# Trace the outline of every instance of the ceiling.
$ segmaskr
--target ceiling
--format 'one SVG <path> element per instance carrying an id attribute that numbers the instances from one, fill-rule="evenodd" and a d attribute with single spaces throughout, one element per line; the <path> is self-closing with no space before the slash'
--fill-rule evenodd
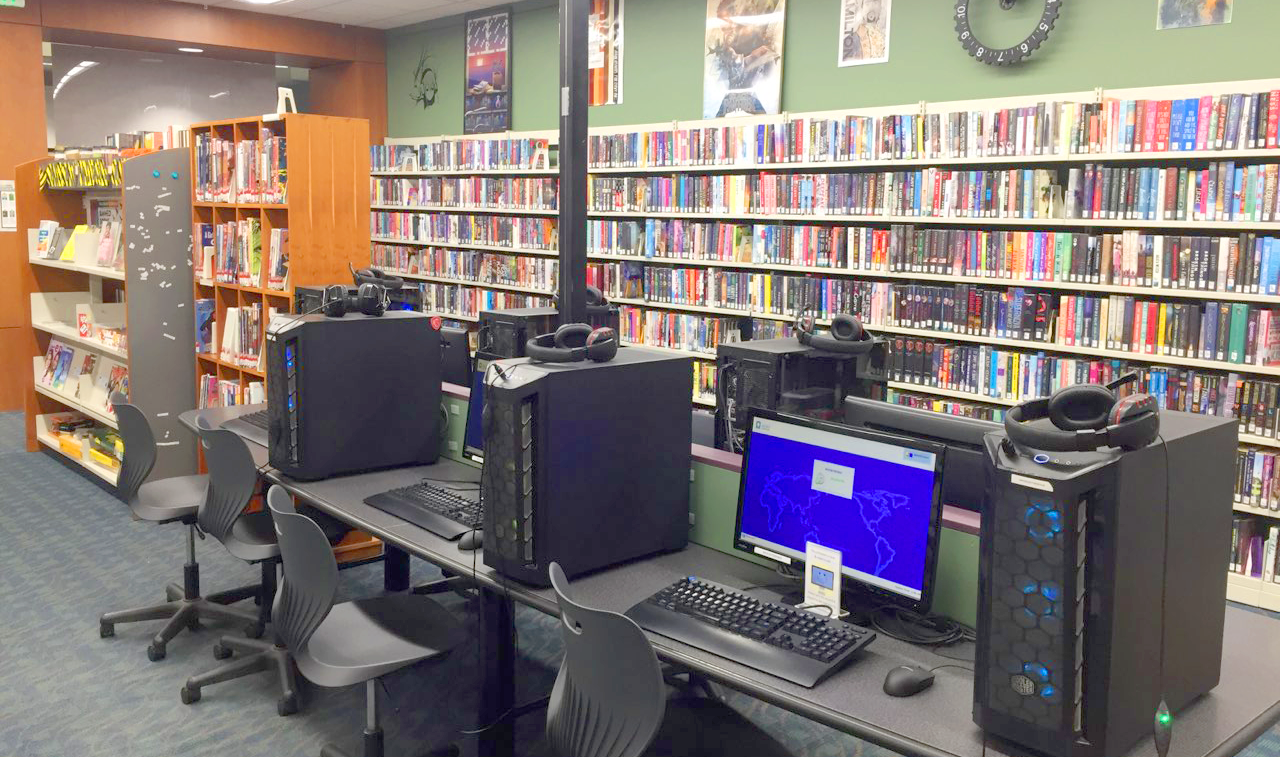
<path id="1" fill-rule="evenodd" d="M 510 0 L 283 0 L 270 4 L 259 4 L 242 0 L 177 0 L 183 2 L 212 7 L 220 7 L 334 23 L 383 29 L 388 29 L 506 4 Z"/>

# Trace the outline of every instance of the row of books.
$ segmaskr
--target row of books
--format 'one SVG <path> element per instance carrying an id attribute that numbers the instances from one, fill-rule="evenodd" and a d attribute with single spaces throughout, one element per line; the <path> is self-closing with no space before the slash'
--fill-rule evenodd
<path id="1" fill-rule="evenodd" d="M 189 147 L 188 137 L 189 133 L 187 127 L 170 125 L 161 131 L 138 131 L 126 133 L 113 133 L 105 136 L 104 145 L 115 150 L 126 157 L 151 151 L 184 147 Z"/>
<path id="2" fill-rule="evenodd" d="M 61 226 L 54 220 L 42 220 L 37 228 L 36 243 L 32 257 L 43 259 L 90 265 L 117 270 L 124 270 L 123 224 L 118 220 L 110 220 L 98 225 L 80 224 L 70 228 Z"/>
<path id="3" fill-rule="evenodd" d="M 962 170 L 927 168 L 915 171 L 842 173 L 677 174 L 670 176 L 632 177 L 590 176 L 588 210 L 600 212 L 682 212 L 814 216 L 888 215 L 963 218 L 1053 219 L 1062 217 L 1062 191 L 1055 172 L 1043 169 Z"/>
<path id="4" fill-rule="evenodd" d="M 1275 148 L 1280 117 L 1280 90 L 1160 100 L 1109 98 L 1100 103 L 1049 101 L 1013 108 L 990 108 L 933 113 L 906 113 L 881 116 L 780 116 L 776 120 L 729 126 L 703 125 L 593 135 L 588 138 L 588 161 L 594 167 L 725 165 L 749 166 L 805 162 L 1029 156 L 1140 152 L 1178 152 Z"/>
<path id="5" fill-rule="evenodd" d="M 266 402 L 265 385 L 262 381 L 249 381 L 243 387 L 238 380 L 218 379 L 216 375 L 203 374 L 199 377 L 198 396 L 198 405 L 199 409 L 222 407 L 232 407 L 244 404 L 260 404 Z"/>
<path id="6" fill-rule="evenodd" d="M 203 202 L 284 204 L 287 200 L 287 148 L 285 136 L 263 127 L 260 139 L 230 140 L 222 138 L 211 132 L 195 133 L 196 173 L 195 193 L 197 201 Z"/>
<path id="7" fill-rule="evenodd" d="M 742 336 L 740 319 L 672 313 L 623 305 L 620 309 L 620 336 L 623 341 L 635 344 L 677 349 L 714 355 L 717 347 L 720 343 L 741 341 Z"/>
<path id="8" fill-rule="evenodd" d="M 109 415 L 115 412 L 110 399 L 113 393 L 120 392 L 127 395 L 129 390 L 129 373 L 125 364 L 88 349 L 74 347 L 54 338 L 50 342 L 45 354 L 41 372 L 36 380 L 38 385 L 62 395 L 83 406 Z"/>
<path id="9" fill-rule="evenodd" d="M 593 219 L 587 221 L 587 250 L 592 254 L 671 258 L 710 261 L 765 263 L 847 269 L 847 252 L 850 227 L 712 222 L 677 219 L 646 218 L 637 220 Z"/>
<path id="10" fill-rule="evenodd" d="M 554 168 L 555 147 L 545 138 L 501 138 L 467 137 L 441 140 L 417 145 L 375 145 L 370 148 L 372 170 L 381 172 L 394 171 L 415 172 L 469 170 L 530 169 L 540 170 Z"/>
<path id="11" fill-rule="evenodd" d="M 117 432 L 77 411 L 46 414 L 36 423 L 43 423 L 43 428 L 38 428 L 38 432 L 46 433 L 57 441 L 59 451 L 69 457 L 85 462 L 92 462 L 113 471 L 119 471 L 123 454 L 123 445 Z"/>
<path id="12" fill-rule="evenodd" d="M 715 362 L 695 360 L 692 364 L 693 370 L 693 399 L 713 403 L 717 402 L 717 372 Z"/>
<path id="13" fill-rule="evenodd" d="M 1004 408 L 945 397 L 927 395 L 890 388 L 886 392 L 885 400 L 894 404 L 946 414 L 997 422 L 1003 422 L 1005 412 Z"/>
<path id="14" fill-rule="evenodd" d="M 377 205 L 432 206 L 538 210 L 555 210 L 557 206 L 557 179 L 542 177 L 488 177 L 482 176 L 450 177 L 397 178 L 372 177 L 371 182 L 371 203 Z"/>
<path id="15" fill-rule="evenodd" d="M 374 264 L 388 271 L 412 275 L 425 275 L 486 284 L 503 284 L 527 287 L 547 292 L 553 291 L 557 287 L 559 264 L 556 258 L 533 258 L 469 250 L 458 250 L 439 248 L 398 248 L 374 244 L 372 252 Z"/>
<path id="16" fill-rule="evenodd" d="M 371 236 L 423 243 L 447 244 L 469 244 L 534 249 L 556 249 L 558 240 L 555 220 L 550 218 L 514 216 L 374 211 L 371 215 Z"/>
<path id="17" fill-rule="evenodd" d="M 262 350 L 264 328 L 262 303 L 256 302 L 244 307 L 228 307 L 224 312 L 219 351 L 219 359 L 224 363 L 257 370 L 264 370 L 265 355 Z M 275 308 L 269 308 L 267 312 L 268 321 L 276 312 Z"/>
<path id="18" fill-rule="evenodd" d="M 544 307 L 551 305 L 550 297 L 529 295 L 506 291 L 497 291 L 462 285 L 426 282 L 420 285 L 423 296 L 424 311 L 429 313 L 466 318 L 474 318 L 483 310 L 511 308 Z"/>
<path id="19" fill-rule="evenodd" d="M 1064 209 L 1066 218 L 1185 221 L 1274 222 L 1280 213 L 1277 207 L 1277 181 L 1280 175 L 1277 164 L 1240 165 L 1228 161 L 1209 164 L 1203 168 L 1144 166 L 1109 166 L 1089 164 L 1069 169 Z"/>
<path id="20" fill-rule="evenodd" d="M 202 278 L 218 282 L 257 287 L 263 286 L 263 272 L 261 222 L 257 217 L 217 224 L 197 223 L 194 231 L 199 241 L 201 253 L 200 268 Z"/>
<path id="21" fill-rule="evenodd" d="M 1262 580 L 1267 583 L 1277 583 L 1277 552 L 1280 545 L 1280 527 L 1274 520 L 1254 515 L 1237 514 L 1232 519 L 1232 546 L 1229 567 L 1230 572 Z M 1250 491 L 1255 488 L 1259 489 L 1259 499 L 1265 502 L 1277 501 L 1277 496 L 1280 492 L 1280 483 L 1274 486 L 1275 455 L 1271 453 L 1260 453 L 1255 464 L 1245 469 L 1246 463 L 1240 463 L 1242 480 L 1237 482 L 1238 486 L 1247 486 Z M 1251 476 L 1247 484 L 1243 480 L 1243 476 Z M 1257 478 L 1253 477 L 1256 468 Z"/>

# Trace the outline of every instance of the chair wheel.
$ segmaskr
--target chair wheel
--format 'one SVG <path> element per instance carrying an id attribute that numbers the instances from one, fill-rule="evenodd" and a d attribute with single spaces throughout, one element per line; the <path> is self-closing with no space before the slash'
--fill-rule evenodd
<path id="1" fill-rule="evenodd" d="M 107 638 L 114 637 L 114 625 L 110 623 L 100 622 L 100 638 Z"/>
<path id="2" fill-rule="evenodd" d="M 198 617 L 192 617 L 188 622 L 186 628 L 191 631 L 199 631 L 201 627 L 200 621 Z"/>
<path id="3" fill-rule="evenodd" d="M 263 637 L 265 630 L 264 625 L 256 622 L 245 627 L 244 633 L 248 638 L 257 639 Z"/>
<path id="4" fill-rule="evenodd" d="M 165 659 L 166 655 L 166 648 L 162 646 L 153 643 L 147 646 L 147 656 L 150 661 L 155 662 Z"/>
<path id="5" fill-rule="evenodd" d="M 297 713 L 299 709 L 297 694 L 290 693 L 283 696 L 277 700 L 277 711 L 280 716 L 285 717 Z"/>
<path id="6" fill-rule="evenodd" d="M 213 655 L 216 660 L 225 660 L 233 656 L 233 650 L 219 643 L 218 643 L 213 646 Z"/>
<path id="7" fill-rule="evenodd" d="M 185 686 L 184 685 L 180 691 L 180 697 L 182 702 L 187 705 L 191 705 L 201 700 L 201 691 L 198 689 L 191 689 Z"/>

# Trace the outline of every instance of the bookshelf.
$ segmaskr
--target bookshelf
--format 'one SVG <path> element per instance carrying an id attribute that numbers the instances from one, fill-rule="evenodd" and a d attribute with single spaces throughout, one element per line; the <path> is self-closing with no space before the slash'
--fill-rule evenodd
<path id="1" fill-rule="evenodd" d="M 24 325 L 28 331 L 27 352 L 32 362 L 25 401 L 27 449 L 47 448 L 95 477 L 113 485 L 119 464 L 102 450 L 114 446 L 107 431 L 116 429 L 115 415 L 107 400 L 112 390 L 121 389 L 147 414 L 157 435 L 158 454 L 153 476 L 162 477 L 194 473 L 196 452 L 177 422 L 177 415 L 193 406 L 185 386 L 192 380 L 185 342 L 191 311 L 190 291 L 185 285 L 190 231 L 186 214 L 170 212 L 189 201 L 185 172 L 190 159 L 186 148 L 149 152 L 122 160 L 35 161 L 16 167 L 20 233 L 26 236 L 29 257 L 20 277 L 29 302 Z M 51 222 L 75 231 L 66 252 L 54 259 L 40 258 L 43 235 L 40 225 Z M 58 426 L 82 418 L 89 419 L 89 435 L 58 430 Z M 49 357 L 56 353 L 69 358 L 64 368 Z M 144 265 L 128 265 L 143 255 Z M 91 435 L 102 442 L 95 450 Z"/>
<path id="2" fill-rule="evenodd" d="M 769 116 L 592 128 L 589 138 L 588 277 L 624 309 L 623 340 L 646 340 L 645 327 L 628 329 L 627 313 L 687 319 L 662 332 L 660 348 L 696 358 L 695 366 L 712 366 L 715 346 L 697 344 L 697 319 L 748 319 L 767 336 L 787 334 L 799 303 L 816 304 L 819 317 L 850 310 L 894 342 L 916 342 L 1011 370 L 1005 384 L 898 371 L 890 383 L 892 400 L 999 418 L 1009 406 L 1057 387 L 1130 367 L 1140 369 L 1149 390 L 1220 413 L 1228 383 L 1262 411 L 1280 401 L 1280 361 L 1272 361 L 1275 339 L 1255 338 L 1252 360 L 1210 354 L 1195 329 L 1213 306 L 1241 305 L 1255 328 L 1280 311 L 1280 291 L 1265 286 L 1280 274 L 1279 234 L 1280 79 L 1078 92 Z M 554 254 L 554 244 L 522 244 L 517 233 L 500 242 L 436 236 L 433 229 L 479 225 L 454 219 L 529 215 L 520 202 L 504 203 L 500 193 L 480 203 L 373 211 L 373 243 L 397 250 L 488 250 L 524 260 Z M 976 330 L 900 312 L 892 297 L 907 287 L 934 287 L 1011 298 L 1014 292 L 1042 294 L 1054 314 L 1039 333 L 1014 333 L 984 321 Z M 436 180 L 446 190 L 503 173 L 503 168 L 450 161 L 459 152 L 491 149 L 470 137 L 389 140 L 383 151 L 431 147 L 431 165 L 379 165 L 373 180 Z M 1151 341 L 1108 320 L 1113 331 L 1066 334 L 1067 309 L 1095 297 L 1090 306 L 1168 316 L 1172 331 Z M 1275 418 L 1247 415 L 1240 426 L 1242 466 L 1280 449 Z M 1262 498 L 1280 505 L 1280 481 L 1262 494 L 1241 494 L 1236 506 L 1242 514 L 1279 516 Z M 556 138 L 553 134 L 512 132 L 495 137 L 506 145 Z M 656 269 L 677 283 L 653 292 L 647 275 Z M 508 290 L 536 293 L 535 280 L 501 281 Z M 1230 268 L 1227 263 L 1265 257 L 1268 268 Z M 458 276 L 457 269 L 422 267 L 422 277 Z M 792 286 L 792 300 L 766 299 L 763 293 Z M 1263 596 L 1266 592 L 1234 587 L 1235 596 Z M 694 387 L 695 403 L 712 403 Z"/>
<path id="3" fill-rule="evenodd" d="M 192 192 L 190 215 L 196 233 L 194 299 L 213 302 L 213 351 L 196 353 L 196 397 L 211 376 L 241 403 L 247 402 L 250 384 L 266 386 L 265 360 L 262 355 L 269 312 L 287 313 L 293 310 L 295 289 L 350 282 L 349 265 L 367 266 L 369 261 L 367 223 L 370 202 L 364 188 L 368 183 L 369 123 L 365 120 L 302 114 L 285 114 L 279 117 L 253 117 L 195 124 L 190 127 Z M 220 353 L 229 307 L 245 312 L 260 309 L 260 320 L 242 338 L 252 346 L 253 357 Z M 246 237 L 254 228 L 261 253 L 257 269 L 242 276 L 232 268 L 219 276 L 219 255 Z M 269 272 L 273 235 L 287 255 L 287 277 L 274 282 Z M 213 277 L 204 278 L 204 246 L 211 237 L 215 244 Z M 202 227 L 212 230 L 204 240 L 199 237 Z"/>

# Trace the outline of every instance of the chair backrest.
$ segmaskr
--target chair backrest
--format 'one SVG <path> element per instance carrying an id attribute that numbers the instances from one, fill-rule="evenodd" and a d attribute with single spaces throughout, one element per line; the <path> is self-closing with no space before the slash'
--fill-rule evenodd
<path id="1" fill-rule="evenodd" d="M 290 495 L 281 486 L 271 486 L 267 498 L 277 535 L 283 567 L 283 579 L 277 593 L 272 612 L 272 622 L 280 638 L 288 648 L 296 652 L 303 648 L 331 610 L 335 598 L 338 579 L 337 565 L 330 545 L 319 526 L 312 520 L 296 512 Z"/>
<path id="2" fill-rule="evenodd" d="M 116 413 L 118 431 L 125 450 L 117 481 L 117 492 L 121 499 L 127 502 L 134 498 L 154 467 L 157 455 L 157 451 L 154 434 L 145 415 L 137 406 L 130 404 L 127 397 L 119 392 L 110 397 Z"/>
<path id="3" fill-rule="evenodd" d="M 219 541 L 224 543 L 234 523 L 247 506 L 256 488 L 257 470 L 246 442 L 234 432 L 215 428 L 204 417 L 198 417 L 197 428 L 209 474 L 208 492 L 198 511 L 197 520 L 202 530 Z"/>
<path id="4" fill-rule="evenodd" d="M 547 711 L 546 736 L 553 749 L 563 757 L 637 757 L 647 749 L 660 728 L 665 713 L 666 691 L 661 669 L 649 641 L 635 622 L 621 614 L 584 607 L 570 599 L 567 578 L 557 562 L 548 566 L 561 615 L 565 653 Z"/>

